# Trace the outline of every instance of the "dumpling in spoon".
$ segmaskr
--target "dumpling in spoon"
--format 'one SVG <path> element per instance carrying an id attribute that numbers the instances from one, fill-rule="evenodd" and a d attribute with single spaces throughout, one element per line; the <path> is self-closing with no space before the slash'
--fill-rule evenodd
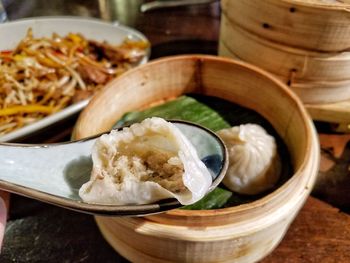
<path id="1" fill-rule="evenodd" d="M 234 192 L 253 195 L 258 194 L 273 187 L 279 178 L 281 170 L 281 165 L 276 145 L 275 138 L 267 133 L 262 127 L 256 124 L 246 124 L 226 129 L 221 130 L 217 132 L 219 136 L 225 143 L 228 149 L 229 157 L 229 166 L 226 174 L 223 180 L 224 185 Z"/>
<path id="2" fill-rule="evenodd" d="M 175 125 L 160 118 L 153 117 L 119 131 L 114 130 L 110 134 L 102 135 L 96 142 L 92 151 L 93 168 L 90 181 L 86 183 L 80 188 L 79 195 L 85 202 L 92 203 L 121 205 L 136 204 L 150 204 L 162 199 L 175 197 L 183 205 L 191 204 L 199 200 L 207 193 L 212 181 L 210 173 L 204 164 L 199 158 L 195 149 L 189 141 Z"/>

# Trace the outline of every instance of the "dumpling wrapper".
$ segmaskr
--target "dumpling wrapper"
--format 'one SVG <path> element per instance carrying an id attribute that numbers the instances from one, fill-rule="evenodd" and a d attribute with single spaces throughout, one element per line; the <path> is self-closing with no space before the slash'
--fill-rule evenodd
<path id="1" fill-rule="evenodd" d="M 175 197 L 181 204 L 186 205 L 194 203 L 199 200 L 207 193 L 212 181 L 210 172 L 199 158 L 194 147 L 190 142 L 175 125 L 160 118 L 153 117 L 119 131 L 114 130 L 109 134 L 102 135 L 95 143 L 92 150 L 93 169 L 91 175 L 90 181 L 84 184 L 79 190 L 79 194 L 83 201 L 90 203 L 121 205 L 153 203 L 162 199 Z"/>
<path id="2" fill-rule="evenodd" d="M 281 167 L 280 159 L 277 150 L 275 138 L 267 133 L 264 128 L 256 124 L 245 124 L 221 130 L 217 132 L 219 136 L 224 142 L 228 150 L 229 156 L 229 166 L 226 174 L 223 180 L 223 184 L 231 190 L 238 193 L 251 195 L 258 194 L 272 188 L 276 183 L 280 177 Z"/>

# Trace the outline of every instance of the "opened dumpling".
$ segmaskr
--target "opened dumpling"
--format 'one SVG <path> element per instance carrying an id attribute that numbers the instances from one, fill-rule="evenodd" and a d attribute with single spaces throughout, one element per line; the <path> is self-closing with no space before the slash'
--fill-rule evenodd
<path id="1" fill-rule="evenodd" d="M 191 204 L 202 198 L 207 192 L 212 182 L 212 178 L 204 163 L 200 160 L 194 147 L 175 125 L 160 118 L 153 117 L 145 120 L 138 124 L 134 124 L 120 131 L 113 131 L 109 134 L 104 135 L 97 139 L 92 151 L 93 169 L 90 181 L 84 184 L 78 193 L 84 201 L 90 203 L 113 204 L 119 205 L 152 203 L 162 199 L 175 197 L 184 205 Z"/>
<path id="2" fill-rule="evenodd" d="M 244 194 L 258 194 L 273 187 L 277 181 L 280 175 L 281 166 L 274 137 L 270 135 L 260 126 L 256 124 L 247 124 L 221 130 L 217 133 L 228 148 L 229 156 L 229 166 L 227 172 L 223 181 L 224 185 L 233 191 Z"/>

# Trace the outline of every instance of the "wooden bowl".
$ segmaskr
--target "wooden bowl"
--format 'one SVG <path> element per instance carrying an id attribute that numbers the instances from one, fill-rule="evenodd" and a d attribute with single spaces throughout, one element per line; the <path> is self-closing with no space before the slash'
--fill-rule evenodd
<path id="1" fill-rule="evenodd" d="M 275 191 L 256 201 L 234 207 L 212 210 L 175 210 L 147 217 L 129 218 L 96 217 L 97 224 L 107 241 L 122 255 L 133 262 L 243 262 L 252 262 L 260 259 L 269 253 L 281 240 L 295 216 L 309 194 L 316 178 L 319 164 L 319 147 L 316 133 L 313 124 L 300 100 L 282 83 L 266 72 L 254 66 L 245 63 L 212 56 L 194 56 L 188 55 L 160 59 L 130 71 L 110 83 L 101 93 L 97 94 L 79 117 L 75 130 L 75 138 L 82 138 L 109 130 L 124 113 L 142 108 L 162 100 L 193 92 L 219 97 L 256 111 L 268 120 L 286 144 L 291 157 L 294 173 L 290 179 Z"/>
<path id="2" fill-rule="evenodd" d="M 321 51 L 334 52 L 344 51 L 350 47 L 350 33 L 349 20 L 350 4 L 349 0 L 328 2 L 318 0 L 248 0 L 242 1 L 222 0 L 221 3 L 223 13 L 234 23 L 258 36 L 268 39 L 274 42 L 304 49 Z"/>

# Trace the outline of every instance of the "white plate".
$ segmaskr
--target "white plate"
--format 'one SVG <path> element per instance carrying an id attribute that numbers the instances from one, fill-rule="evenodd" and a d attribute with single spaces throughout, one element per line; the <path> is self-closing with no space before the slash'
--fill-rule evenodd
<path id="1" fill-rule="evenodd" d="M 122 25 L 109 23 L 96 19 L 72 17 L 41 17 L 39 18 L 23 19 L 8 23 L 0 24 L 0 50 L 6 50 L 15 48 L 20 40 L 24 38 L 27 32 L 28 28 L 32 28 L 35 37 L 50 37 L 54 33 L 61 35 L 65 35 L 69 33 L 81 33 L 85 38 L 100 41 L 104 40 L 112 44 L 120 44 L 125 38 L 129 38 L 133 40 L 143 40 L 148 41 L 144 35 L 136 30 Z M 7 134 L 0 136 L 0 142 L 12 141 L 29 135 L 53 124 L 57 122 L 65 119 L 82 110 L 88 103 L 88 99 L 67 107 L 56 113 Z M 148 54 L 139 64 L 147 63 L 150 51 Z"/>

